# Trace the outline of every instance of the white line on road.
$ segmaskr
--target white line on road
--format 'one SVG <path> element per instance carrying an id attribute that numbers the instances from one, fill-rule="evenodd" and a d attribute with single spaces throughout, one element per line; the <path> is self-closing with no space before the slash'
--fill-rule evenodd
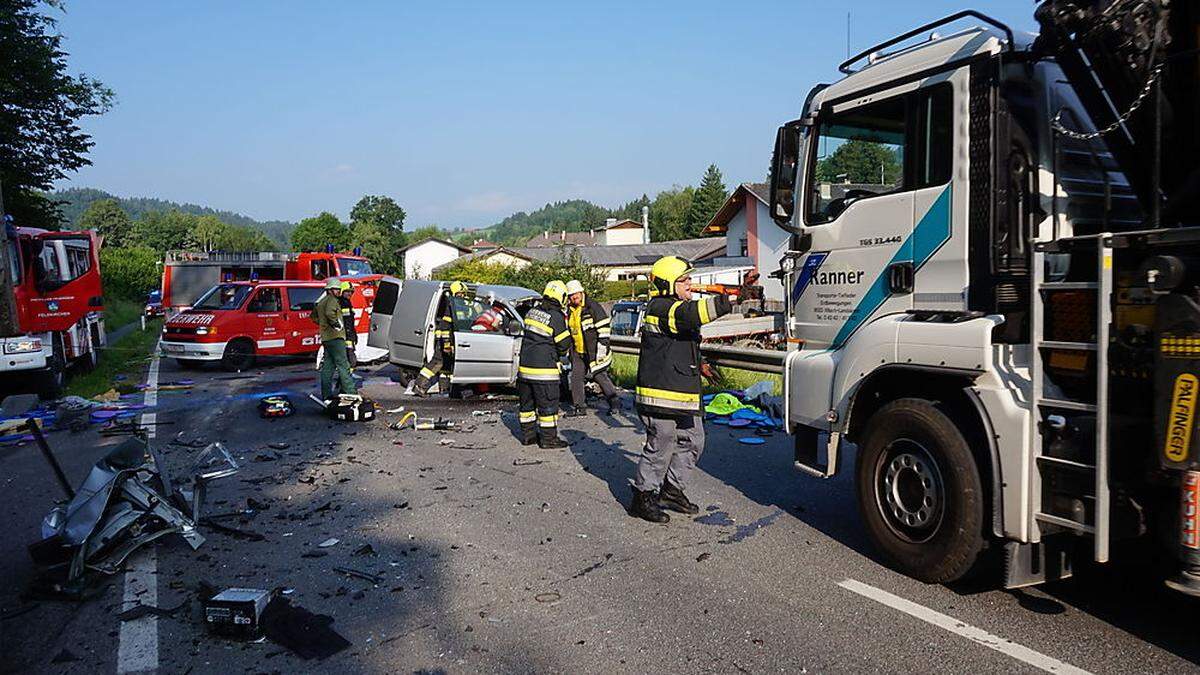
<path id="1" fill-rule="evenodd" d="M 965 623 L 959 620 L 864 583 L 851 579 L 842 580 L 838 585 L 848 590 L 919 619 L 1044 671 L 1054 673 L 1067 673 L 1075 675 L 1090 675 L 1087 671 L 1048 656 Z"/>
<path id="2" fill-rule="evenodd" d="M 117 674 L 153 672 L 159 667 L 157 616 L 152 614 L 142 618 L 121 623 L 120 627 L 117 660 Z M 122 611 L 139 604 L 157 606 L 157 558 L 155 548 L 151 545 L 130 559 L 126 571 Z M 144 397 L 144 404 L 151 409 L 157 404 L 157 388 L 160 362 L 158 345 L 156 344 L 147 379 L 147 387 Z M 148 438 L 153 439 L 156 434 L 156 412 L 148 412 L 141 415 L 140 423 L 146 426 Z"/>

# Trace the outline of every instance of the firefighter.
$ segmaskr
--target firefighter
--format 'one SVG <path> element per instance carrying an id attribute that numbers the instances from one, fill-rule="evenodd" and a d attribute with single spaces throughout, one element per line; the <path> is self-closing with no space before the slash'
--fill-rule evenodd
<path id="1" fill-rule="evenodd" d="M 319 327 L 319 335 L 323 348 L 323 356 L 320 366 L 320 384 L 322 401 L 331 401 L 334 397 L 334 379 L 338 382 L 342 394 L 355 395 L 357 390 L 351 375 L 345 344 L 345 328 L 342 321 L 342 313 L 340 305 L 341 286 L 337 279 L 326 280 L 323 294 L 318 300 L 312 313 Z"/>
<path id="2" fill-rule="evenodd" d="M 357 366 L 356 348 L 358 339 L 352 302 L 352 298 L 354 290 L 352 282 L 342 281 L 340 285 L 341 291 L 339 302 L 341 309 L 342 321 L 344 328 L 348 363 L 352 370 Z"/>
<path id="3" fill-rule="evenodd" d="M 699 347 L 701 326 L 731 311 L 730 301 L 723 295 L 693 300 L 689 264 L 677 256 L 666 256 L 654 263 L 650 275 L 650 298 L 644 310 L 635 396 L 637 410 L 646 430 L 646 438 L 633 485 L 632 515 L 657 523 L 669 522 L 663 507 L 685 514 L 695 514 L 700 509 L 685 495 L 704 445 L 701 398 L 701 376 L 712 378 L 714 374 L 709 364 L 702 363 Z"/>
<path id="4" fill-rule="evenodd" d="M 450 284 L 448 292 L 443 294 L 437 309 L 437 318 L 434 331 L 434 352 L 429 361 L 423 366 L 411 392 L 416 396 L 425 397 L 434 380 L 443 369 L 449 374 L 453 372 L 454 340 L 454 316 L 453 297 L 466 298 L 471 294 L 467 283 L 460 281 L 455 281 Z"/>
<path id="5" fill-rule="evenodd" d="M 581 282 L 572 279 L 566 286 L 569 300 L 568 325 L 572 338 L 570 385 L 573 407 L 567 416 L 581 416 L 585 414 L 586 404 L 585 382 L 589 377 L 599 385 L 609 407 L 608 413 L 611 414 L 620 408 L 620 401 L 615 388 L 607 372 L 611 362 L 609 343 L 611 334 L 610 319 L 600 304 L 587 297 Z"/>
<path id="6" fill-rule="evenodd" d="M 520 353 L 517 384 L 519 399 L 519 418 L 523 445 L 531 445 L 536 442 L 543 449 L 565 448 L 568 444 L 557 436 L 560 377 L 564 363 L 569 367 L 568 355 L 571 339 L 565 321 L 566 285 L 555 279 L 546 285 L 542 300 L 523 317 L 525 326 Z"/>

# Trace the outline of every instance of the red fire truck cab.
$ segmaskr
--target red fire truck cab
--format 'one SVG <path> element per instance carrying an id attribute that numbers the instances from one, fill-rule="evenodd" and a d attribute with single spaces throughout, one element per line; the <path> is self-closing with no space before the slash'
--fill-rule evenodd
<path id="1" fill-rule="evenodd" d="M 244 370 L 252 367 L 259 356 L 301 355 L 315 353 L 320 346 L 317 325 L 308 317 L 323 290 L 321 281 L 237 281 L 214 285 L 187 309 L 167 318 L 160 346 L 164 357 L 174 357 L 182 367 L 194 367 L 205 361 L 219 361 L 228 370 Z"/>
<path id="2" fill-rule="evenodd" d="M 8 229 L 9 261 L 20 334 L 0 337 L 0 375 L 5 381 L 4 391 L 37 391 L 45 396 L 57 396 L 61 391 L 67 367 L 76 362 L 88 369 L 96 364 L 98 353 L 105 343 L 103 316 L 104 304 L 98 252 L 99 240 L 92 232 L 57 232 L 6 225 Z"/>

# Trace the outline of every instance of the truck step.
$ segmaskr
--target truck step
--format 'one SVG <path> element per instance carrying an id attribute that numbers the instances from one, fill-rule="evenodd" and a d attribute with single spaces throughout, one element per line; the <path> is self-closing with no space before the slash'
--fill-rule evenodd
<path id="1" fill-rule="evenodd" d="M 1048 407 L 1069 410 L 1088 412 L 1097 412 L 1097 406 L 1093 404 L 1070 400 L 1058 399 L 1041 399 L 1037 405 Z"/>
<path id="2" fill-rule="evenodd" d="M 1065 350 L 1088 351 L 1097 351 L 1097 345 L 1092 342 L 1077 342 L 1055 341 L 1042 341 L 1038 345 L 1043 348 Z"/>
<path id="3" fill-rule="evenodd" d="M 1035 459 L 1054 465 L 1085 471 L 1094 471 L 1096 467 L 1092 464 L 1078 462 L 1062 458 L 1045 455 L 1040 455 Z"/>
<path id="4" fill-rule="evenodd" d="M 1039 512 L 1034 516 L 1038 521 L 1059 526 L 1067 529 L 1086 534 L 1094 534 L 1095 527 L 1069 519 L 1045 513 Z"/>
<path id="5" fill-rule="evenodd" d="M 1040 289 L 1044 291 L 1077 290 L 1093 290 L 1098 289 L 1098 282 L 1045 282 L 1040 285 Z"/>

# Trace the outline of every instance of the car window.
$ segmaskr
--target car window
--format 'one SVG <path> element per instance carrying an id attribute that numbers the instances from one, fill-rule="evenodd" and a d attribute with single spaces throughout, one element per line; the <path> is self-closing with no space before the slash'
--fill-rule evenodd
<path id="1" fill-rule="evenodd" d="M 319 288 L 301 287 L 289 287 L 287 291 L 290 311 L 311 311 L 314 307 L 323 290 Z"/>
<path id="2" fill-rule="evenodd" d="M 452 296 L 454 327 L 456 331 L 470 331 L 475 319 L 490 307 L 490 303 L 478 298 L 464 298 Z"/>
<path id="3" fill-rule="evenodd" d="M 277 288 L 261 288 L 258 292 L 252 299 L 247 307 L 247 312 L 276 312 L 281 311 L 282 306 L 280 298 L 280 290 Z"/>
<path id="4" fill-rule="evenodd" d="M 373 305 L 373 312 L 388 315 L 393 314 L 398 297 L 399 291 L 399 285 L 393 282 L 387 281 L 382 281 L 378 287 Z"/>
<path id="5" fill-rule="evenodd" d="M 203 310 L 230 310 L 239 308 L 251 290 L 251 286 L 235 284 L 221 284 L 213 287 L 197 300 L 192 308 Z"/>

